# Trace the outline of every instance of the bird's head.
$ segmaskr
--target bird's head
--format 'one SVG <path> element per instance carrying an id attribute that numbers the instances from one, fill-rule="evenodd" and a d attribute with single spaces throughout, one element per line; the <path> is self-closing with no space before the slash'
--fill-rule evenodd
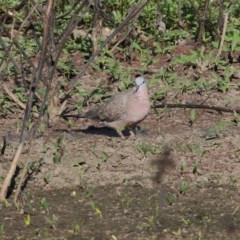
<path id="1" fill-rule="evenodd" d="M 142 76 L 138 77 L 135 79 L 136 87 L 135 93 L 136 92 L 137 92 L 141 86 L 145 85 L 145 81 L 144 77 L 140 77 Z"/>
<path id="2" fill-rule="evenodd" d="M 137 77 L 135 81 L 137 87 L 140 87 L 141 85 L 145 84 L 145 82 L 144 77 L 143 77 L 139 76 L 141 77 Z"/>

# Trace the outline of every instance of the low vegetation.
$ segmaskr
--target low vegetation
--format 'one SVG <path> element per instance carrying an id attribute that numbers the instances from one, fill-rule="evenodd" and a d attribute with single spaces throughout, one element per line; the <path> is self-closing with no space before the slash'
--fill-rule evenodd
<path id="1" fill-rule="evenodd" d="M 10 228 L 6 222 L 7 216 L 15 213 L 20 221 L 15 221 L 11 236 L 21 239 L 68 239 L 75 236 L 85 238 L 103 236 L 102 239 L 128 239 L 128 233 L 131 239 L 217 239 L 231 239 L 238 239 L 240 232 L 235 228 L 238 222 L 237 193 L 239 188 L 237 176 L 231 173 L 232 170 L 222 163 L 229 172 L 226 182 L 222 183 L 223 177 L 214 162 L 225 156 L 227 162 L 232 159 L 239 161 L 239 149 L 231 137 L 236 133 L 239 125 L 240 57 L 240 2 L 236 1 L 211 0 L 192 1 L 119 0 L 93 1 L 81 0 L 56 1 L 34 0 L 26 1 L 4 0 L 0 4 L 0 17 L 2 23 L 0 27 L 0 110 L 1 124 L 8 126 L 13 119 L 18 120 L 11 125 L 17 135 L 13 145 L 9 140 L 6 127 L 1 130 L 2 135 L 0 163 L 3 167 L 0 173 L 0 209 L 3 213 L 4 219 L 0 219 L 0 236 L 4 239 L 9 239 L 7 232 Z M 127 139 L 125 144 L 115 137 L 91 139 L 90 134 L 69 146 L 77 120 L 63 116 L 69 114 L 79 114 L 90 106 L 103 102 L 115 92 L 132 87 L 134 75 L 142 75 L 146 77 L 151 97 L 152 108 L 147 137 L 144 141 Z M 57 174 L 53 169 L 63 168 L 70 157 L 73 168 L 78 169 L 78 183 L 65 194 L 59 194 L 65 199 L 62 204 L 58 197 L 52 197 L 60 193 L 57 187 L 44 198 L 35 188 L 32 196 L 27 186 L 39 174 L 45 187 L 50 186 Z M 158 170 L 150 180 L 157 190 L 149 189 L 138 180 L 122 177 L 122 184 L 114 185 L 113 195 L 108 195 L 109 201 L 103 196 L 112 190 L 111 182 L 103 190 L 99 187 L 102 175 L 106 174 L 106 179 L 115 178 L 110 174 L 120 167 L 127 174 L 129 169 L 121 162 L 132 158 L 140 163 L 142 172 L 147 172 L 146 162 Z M 211 192 L 220 195 L 222 190 L 221 201 L 227 202 L 227 207 L 220 203 L 219 212 L 212 211 L 219 199 L 215 196 L 210 197 Z M 187 116 L 179 128 L 176 110 L 182 109 Z M 86 210 L 79 210 L 84 218 L 79 217 L 69 206 L 67 200 L 78 210 L 78 204 L 83 204 Z M 174 133 L 186 128 L 195 130 L 188 131 L 179 137 Z M 214 124 L 207 122 L 209 111 L 214 115 Z M 169 159 L 168 150 L 174 156 L 174 160 L 166 163 L 162 158 Z M 166 183 L 163 177 L 172 171 L 173 177 Z M 65 206 L 67 216 L 72 221 L 68 223 L 63 219 Z M 135 132 L 141 136 L 147 133 L 139 127 Z M 99 176 L 92 181 L 87 178 L 88 174 Z M 200 201 L 201 197 L 200 190 L 206 200 L 206 204 Z M 82 151 L 84 140 L 88 145 L 87 150 Z M 224 138 L 229 130 L 233 131 L 228 139 Z M 30 229 L 25 234 L 20 228 Z M 52 132 L 59 124 L 57 134 Z M 68 225 L 58 233 L 60 226 Z M 175 137 L 168 137 L 168 131 Z M 12 162 L 6 166 L 6 159 Z M 223 222 L 229 218 L 229 225 Z M 47 165 L 55 166 L 46 170 Z M 170 127 L 166 116 L 170 117 Z M 227 201 L 231 194 L 231 202 Z M 74 150 L 74 144 L 79 147 Z M 210 173 L 204 178 L 206 172 Z M 105 232 L 101 232 L 102 226 Z"/>

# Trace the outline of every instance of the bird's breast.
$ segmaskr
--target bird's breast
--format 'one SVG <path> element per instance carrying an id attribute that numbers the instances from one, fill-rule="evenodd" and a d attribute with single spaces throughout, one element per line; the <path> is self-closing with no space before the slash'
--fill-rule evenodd
<path id="1" fill-rule="evenodd" d="M 142 95 L 141 94 L 137 94 L 132 101 L 129 102 L 129 104 L 127 114 L 127 118 L 133 122 L 138 122 L 142 120 L 146 117 L 150 110 L 150 102 L 147 93 L 146 93 Z"/>

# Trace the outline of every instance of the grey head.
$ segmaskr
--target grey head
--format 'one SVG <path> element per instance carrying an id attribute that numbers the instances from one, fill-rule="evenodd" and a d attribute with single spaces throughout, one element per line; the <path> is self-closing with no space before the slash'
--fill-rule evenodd
<path id="1" fill-rule="evenodd" d="M 145 82 L 144 77 L 137 77 L 135 81 L 137 87 L 138 87 L 142 85 L 146 83 Z"/>
<path id="2" fill-rule="evenodd" d="M 135 80 L 136 86 L 134 92 L 135 93 L 138 91 L 140 87 L 145 85 L 145 82 L 144 77 L 137 77 Z"/>

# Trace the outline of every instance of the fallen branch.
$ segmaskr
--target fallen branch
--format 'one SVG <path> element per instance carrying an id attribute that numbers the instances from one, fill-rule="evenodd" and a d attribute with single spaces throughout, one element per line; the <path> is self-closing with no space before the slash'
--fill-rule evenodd
<path id="1" fill-rule="evenodd" d="M 83 114 L 85 113 L 81 113 L 79 114 L 62 114 L 58 116 L 65 118 L 71 117 L 76 118 L 85 118 L 87 117 Z"/>
<path id="2" fill-rule="evenodd" d="M 233 109 L 221 107 L 213 106 L 198 104 L 176 104 L 160 103 L 162 104 L 157 104 L 152 107 L 153 109 L 160 108 L 183 108 L 198 109 L 213 110 L 219 112 L 226 112 L 233 113 L 235 112 L 240 114 L 240 108 L 238 109 Z M 86 118 L 86 116 L 84 113 L 81 113 L 77 114 L 62 114 L 58 116 L 65 118 L 71 117 L 74 118 Z"/>
<path id="3" fill-rule="evenodd" d="M 18 105 L 21 109 L 26 110 L 26 105 L 19 100 L 17 96 L 12 93 L 8 88 L 7 85 L 3 84 L 3 88 L 4 90 L 11 99 Z M 33 115 L 36 119 L 39 115 L 37 113 L 33 113 Z M 41 98 L 39 97 L 38 97 L 39 99 Z"/>
<path id="4" fill-rule="evenodd" d="M 19 100 L 8 88 L 5 84 L 3 84 L 3 88 L 4 90 L 8 95 L 20 108 L 24 110 L 26 109 L 26 105 Z"/>
<path id="5" fill-rule="evenodd" d="M 221 107 L 213 106 L 198 104 L 176 104 L 160 103 L 162 104 L 157 104 L 153 106 L 153 109 L 160 108 L 185 108 L 198 109 L 213 110 L 219 112 L 228 112 L 232 113 L 237 112 L 235 113 L 240 113 L 240 108 L 238 109 L 234 109 Z"/>

